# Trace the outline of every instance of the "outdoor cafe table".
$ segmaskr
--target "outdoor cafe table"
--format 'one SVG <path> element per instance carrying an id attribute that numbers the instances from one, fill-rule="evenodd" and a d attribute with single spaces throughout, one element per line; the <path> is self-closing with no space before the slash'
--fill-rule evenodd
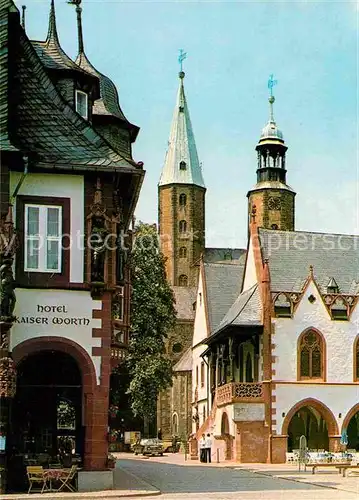
<path id="1" fill-rule="evenodd" d="M 50 469 L 45 469 L 44 472 L 44 476 L 49 483 L 50 487 L 50 491 L 56 491 L 58 490 L 53 490 L 52 485 L 52 481 L 58 481 L 62 478 L 66 478 L 68 476 L 69 472 L 70 469 L 60 469 L 52 468 Z"/>

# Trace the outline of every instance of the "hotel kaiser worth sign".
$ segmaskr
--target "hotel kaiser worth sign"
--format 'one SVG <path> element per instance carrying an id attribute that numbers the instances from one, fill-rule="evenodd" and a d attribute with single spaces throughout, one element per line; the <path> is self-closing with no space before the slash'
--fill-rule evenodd
<path id="1" fill-rule="evenodd" d="M 93 300 L 89 292 L 85 291 L 55 290 L 36 290 L 17 288 L 17 300 L 14 313 L 16 317 L 12 330 L 11 341 L 11 348 L 26 340 L 36 337 L 49 336 L 64 337 L 73 340 L 90 352 L 93 346 L 99 345 L 99 339 L 92 338 L 92 328 L 101 328 L 101 319 L 93 319 L 93 310 L 101 309 L 103 303 L 98 300 Z"/>

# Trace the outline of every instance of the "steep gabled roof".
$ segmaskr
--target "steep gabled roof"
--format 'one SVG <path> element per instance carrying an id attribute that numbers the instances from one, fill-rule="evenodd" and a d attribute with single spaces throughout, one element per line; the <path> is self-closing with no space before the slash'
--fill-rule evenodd
<path id="1" fill-rule="evenodd" d="M 301 291 L 306 281 L 309 270 L 309 266 L 313 266 L 314 277 L 322 293 L 327 293 L 326 289 L 331 278 L 335 279 L 341 293 L 348 294 L 359 294 L 359 236 L 299 231 L 293 232 L 258 229 L 263 258 L 269 260 L 271 283 L 271 289 L 277 291 Z"/>
<path id="2" fill-rule="evenodd" d="M 66 165 L 73 168 L 80 167 L 85 168 L 90 167 L 99 168 L 128 170 L 142 172 L 132 160 L 124 157 L 115 152 L 107 142 L 92 128 L 90 123 L 81 118 L 67 102 L 62 97 L 48 76 L 32 45 L 20 25 L 18 25 L 19 35 L 17 42 L 16 58 L 12 65 L 16 74 L 16 88 L 9 88 L 10 92 L 16 92 L 16 107 L 14 111 L 16 124 L 16 128 L 11 136 L 13 144 L 19 149 L 36 155 L 36 161 L 39 166 L 45 164 L 55 166 Z M 8 82 L 1 80 L 0 96 L 3 91 L 3 86 Z"/>
<path id="3" fill-rule="evenodd" d="M 206 291 L 208 318 L 210 331 L 215 330 L 239 294 L 241 290 L 244 268 L 244 262 L 242 264 L 230 263 L 203 263 Z"/>
<path id="4" fill-rule="evenodd" d="M 180 72 L 180 81 L 175 108 L 173 116 L 167 152 L 164 165 L 159 182 L 159 186 L 174 184 L 187 184 L 194 185 L 205 188 L 201 166 L 199 161 L 187 103 L 185 95 L 183 80 L 185 75 L 184 72 Z"/>
<path id="5" fill-rule="evenodd" d="M 193 358 L 192 357 L 192 349 L 190 348 L 188 349 L 187 349 L 178 362 L 174 365 L 173 370 L 175 372 L 181 372 L 192 371 Z"/>
<path id="6" fill-rule="evenodd" d="M 256 284 L 249 289 L 241 293 L 238 297 L 216 329 L 213 334 L 229 326 L 258 326 L 262 325 L 262 307 L 258 284 Z"/>

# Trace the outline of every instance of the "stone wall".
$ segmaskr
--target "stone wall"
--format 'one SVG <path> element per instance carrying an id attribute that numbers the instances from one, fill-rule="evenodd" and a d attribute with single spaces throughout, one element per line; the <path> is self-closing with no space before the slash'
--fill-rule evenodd
<path id="1" fill-rule="evenodd" d="M 263 227 L 269 229 L 274 228 L 271 226 L 276 225 L 279 230 L 293 231 L 295 226 L 295 193 L 291 191 L 276 189 L 265 189 L 249 192 L 249 214 L 251 214 L 254 204 L 256 208 L 256 222 L 258 227 Z M 281 206 L 280 210 L 271 210 L 268 205 L 269 198 L 279 198 Z"/>

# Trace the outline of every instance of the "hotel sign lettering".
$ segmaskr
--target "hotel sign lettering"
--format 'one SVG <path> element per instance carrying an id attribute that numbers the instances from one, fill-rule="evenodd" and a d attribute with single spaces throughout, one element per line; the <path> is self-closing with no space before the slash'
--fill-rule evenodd
<path id="1" fill-rule="evenodd" d="M 88 326 L 90 323 L 90 319 L 85 317 L 73 317 L 69 315 L 68 307 L 64 305 L 45 305 L 37 304 L 35 314 L 16 317 L 15 324 L 36 324 L 47 325 L 51 324 L 59 326 L 59 325 L 72 326 Z"/>

